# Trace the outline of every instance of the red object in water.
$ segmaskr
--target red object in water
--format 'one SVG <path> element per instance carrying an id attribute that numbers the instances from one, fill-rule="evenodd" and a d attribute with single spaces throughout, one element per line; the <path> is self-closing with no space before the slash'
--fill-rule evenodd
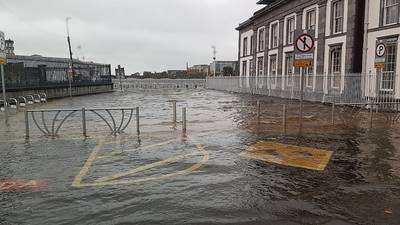
<path id="1" fill-rule="evenodd" d="M 29 181 L 1 181 L 0 184 L 0 192 L 24 192 L 37 191 L 44 188 L 48 186 L 48 181 L 44 180 L 33 180 Z"/>

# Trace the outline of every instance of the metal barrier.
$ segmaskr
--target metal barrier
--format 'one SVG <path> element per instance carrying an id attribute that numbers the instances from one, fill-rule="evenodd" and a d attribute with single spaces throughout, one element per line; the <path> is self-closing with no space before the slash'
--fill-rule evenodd
<path id="1" fill-rule="evenodd" d="M 41 93 L 39 94 L 40 98 L 40 101 L 43 103 L 47 102 L 47 95 L 45 93 Z"/>
<path id="2" fill-rule="evenodd" d="M 41 96 L 38 94 L 34 94 L 33 97 L 35 103 L 41 103 Z"/>
<path id="3" fill-rule="evenodd" d="M 27 105 L 27 99 L 25 97 L 21 96 L 20 95 L 17 99 L 19 103 L 19 107 L 26 107 Z"/>
<path id="4" fill-rule="evenodd" d="M 10 109 L 13 109 L 18 110 L 18 104 L 19 106 L 17 99 L 13 98 L 9 98 L 11 99 L 8 99 L 8 105 Z"/>
<path id="5" fill-rule="evenodd" d="M 33 95 L 28 95 L 26 96 L 27 104 L 31 105 L 35 103 Z"/>
<path id="6" fill-rule="evenodd" d="M 3 100 L 0 100 L 0 111 L 3 112 L 5 111 L 5 104 Z"/>
<path id="7" fill-rule="evenodd" d="M 82 120 L 82 132 L 83 136 L 87 137 L 87 113 L 91 112 L 103 121 L 109 129 L 112 135 L 123 133 L 131 123 L 135 113 L 136 117 L 136 128 L 137 134 L 140 134 L 140 120 L 139 107 L 134 108 L 98 108 L 88 109 L 84 108 L 80 109 L 59 109 L 37 110 L 25 110 L 25 132 L 26 139 L 29 139 L 30 133 L 30 117 L 38 130 L 46 136 L 54 137 L 58 136 L 60 130 L 67 120 L 74 114 L 80 113 Z M 182 131 L 185 136 L 186 133 L 186 108 L 182 108 Z M 119 123 L 112 112 L 120 112 L 121 114 Z M 176 113 L 175 109 L 174 113 Z"/>
<path id="8" fill-rule="evenodd" d="M 122 89 L 178 89 L 191 89 L 204 88 L 205 86 L 205 80 L 203 79 L 124 79 L 121 83 L 116 81 L 114 83 L 114 88 L 116 89 L 120 89 L 122 84 Z"/>

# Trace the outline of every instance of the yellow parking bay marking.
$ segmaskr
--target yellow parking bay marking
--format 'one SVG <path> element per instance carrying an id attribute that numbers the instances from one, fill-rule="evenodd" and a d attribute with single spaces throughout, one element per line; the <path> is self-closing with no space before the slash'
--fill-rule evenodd
<path id="1" fill-rule="evenodd" d="M 284 144 L 272 142 L 260 141 L 243 152 L 240 155 L 244 157 L 260 160 L 281 165 L 301 168 L 320 171 L 324 170 L 329 162 L 333 152 L 319 149 Z"/>
<path id="2" fill-rule="evenodd" d="M 174 157 L 169 158 L 164 160 L 149 164 L 130 170 L 126 172 L 118 173 L 113 175 L 100 178 L 95 181 L 95 182 L 99 183 L 106 182 L 131 175 L 137 173 L 141 172 L 157 167 L 165 165 L 171 163 L 176 162 L 190 156 L 198 155 L 200 153 L 196 152 L 194 153 L 187 154 L 185 155 L 181 155 Z"/>
<path id="3" fill-rule="evenodd" d="M 172 139 L 167 141 L 155 144 L 139 147 L 134 149 L 130 149 L 121 151 L 114 151 L 102 154 L 102 155 L 97 156 L 98 159 L 107 158 L 117 155 L 129 152 L 136 152 L 140 150 L 144 150 L 155 147 L 161 146 L 174 142 L 179 141 L 176 139 Z M 103 143 L 106 144 L 111 144 L 114 142 L 106 142 L 108 143 Z"/>
<path id="4" fill-rule="evenodd" d="M 143 166 L 124 172 L 122 172 L 112 175 L 100 178 L 90 183 L 82 183 L 83 178 L 88 174 L 90 168 L 94 164 L 95 160 L 99 158 L 99 151 L 104 147 L 104 142 L 100 142 L 94 149 L 87 160 L 79 173 L 75 178 L 72 184 L 72 187 L 89 187 L 100 186 L 113 185 L 132 184 L 150 181 L 165 179 L 170 178 L 176 176 L 185 175 L 190 173 L 198 169 L 209 160 L 209 154 L 202 145 L 196 144 L 196 152 L 180 155 L 166 159 Z M 124 177 L 148 170 L 152 169 L 152 168 L 164 166 L 182 160 L 191 156 L 195 156 L 198 155 L 202 155 L 201 160 L 195 163 L 188 168 L 182 170 L 167 174 L 156 176 L 149 176 L 135 179 L 119 180 Z M 165 142 L 147 146 L 141 148 L 147 148 L 164 145 L 173 141 L 171 140 Z"/>

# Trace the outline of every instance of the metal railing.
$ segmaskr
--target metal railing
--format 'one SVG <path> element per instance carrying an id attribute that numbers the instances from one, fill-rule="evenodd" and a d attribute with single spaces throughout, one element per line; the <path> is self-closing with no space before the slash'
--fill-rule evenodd
<path id="1" fill-rule="evenodd" d="M 136 131 L 139 136 L 140 132 L 140 116 L 139 107 L 134 108 L 93 108 L 71 109 L 57 109 L 35 110 L 25 110 L 25 136 L 28 140 L 30 136 L 30 120 L 32 120 L 36 128 L 43 134 L 50 137 L 57 137 L 65 122 L 75 114 L 81 114 L 81 123 L 82 133 L 85 138 L 87 135 L 87 113 L 91 113 L 101 119 L 109 129 L 111 134 L 114 135 L 124 133 L 133 120 L 134 113 L 136 117 Z M 186 108 L 182 108 L 182 131 L 183 135 L 186 135 Z M 176 101 L 173 101 L 173 118 L 172 122 L 176 125 Z M 113 112 L 119 112 L 121 116 L 117 119 Z"/>
<path id="2" fill-rule="evenodd" d="M 123 89 L 190 89 L 205 88 L 205 79 L 124 79 L 120 81 L 118 80 L 114 80 L 114 89 L 121 89 L 121 84 Z"/>
<path id="3" fill-rule="evenodd" d="M 304 75 L 304 100 L 313 102 L 334 103 L 348 104 L 357 103 L 371 103 L 396 102 L 400 100 L 400 86 L 396 90 L 395 76 L 391 76 L 390 79 L 386 79 L 385 76 L 381 76 L 357 74 L 350 74 L 342 75 L 339 74 L 335 75 Z M 300 99 L 301 95 L 301 80 L 299 75 L 292 75 L 288 76 L 230 77 L 207 78 L 206 83 L 206 88 L 210 89 L 234 92 L 239 93 L 257 94 L 288 99 Z"/>

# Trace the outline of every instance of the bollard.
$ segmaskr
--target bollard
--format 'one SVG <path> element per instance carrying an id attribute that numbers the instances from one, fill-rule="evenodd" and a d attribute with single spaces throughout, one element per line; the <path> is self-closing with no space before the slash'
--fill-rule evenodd
<path id="1" fill-rule="evenodd" d="M 257 120 L 260 120 L 261 112 L 260 113 L 261 109 L 260 100 L 257 100 Z"/>
<path id="2" fill-rule="evenodd" d="M 173 104 L 173 123 L 176 123 L 177 119 L 177 113 L 176 109 L 177 103 L 174 99 Z"/>
<path id="3" fill-rule="evenodd" d="M 82 108 L 82 124 L 83 136 L 85 137 L 87 136 L 86 123 L 86 113 L 85 108 Z"/>
<path id="4" fill-rule="evenodd" d="M 287 112 L 286 105 L 283 105 L 283 131 L 285 135 L 287 132 L 287 122 L 286 124 L 287 118 Z"/>
<path id="5" fill-rule="evenodd" d="M 335 103 L 332 103 L 332 108 L 331 119 L 331 123 L 333 127 L 335 124 Z"/>
<path id="6" fill-rule="evenodd" d="M 29 115 L 27 110 L 26 108 L 24 112 L 25 116 L 25 122 L 26 136 L 25 134 L 27 140 L 28 138 L 29 140 L 29 134 L 30 136 L 29 131 Z"/>
<path id="7" fill-rule="evenodd" d="M 139 115 L 140 117 L 139 112 L 139 107 L 136 107 L 136 121 L 137 133 L 139 136 L 140 132 L 140 124 L 139 121 L 140 123 L 139 119 Z"/>
<path id="8" fill-rule="evenodd" d="M 182 130 L 183 134 L 186 134 L 186 108 L 182 108 Z"/>
<path id="9" fill-rule="evenodd" d="M 370 107 L 370 128 L 372 128 L 373 124 L 373 105 L 371 102 Z"/>

